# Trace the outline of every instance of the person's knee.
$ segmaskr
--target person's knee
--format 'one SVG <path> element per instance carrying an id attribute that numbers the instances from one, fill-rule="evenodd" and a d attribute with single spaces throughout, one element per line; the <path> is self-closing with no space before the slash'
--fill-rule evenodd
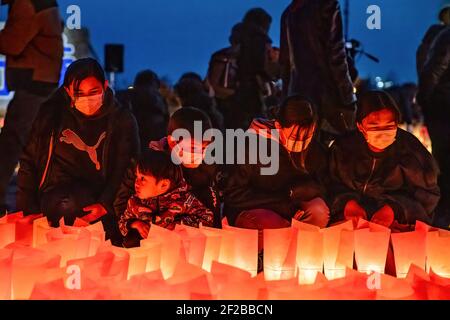
<path id="1" fill-rule="evenodd" d="M 327 227 L 330 220 L 330 210 L 328 206 L 322 198 L 317 198 L 304 204 L 304 209 L 306 214 L 305 218 L 303 222 L 307 223 L 323 228 Z"/>
<path id="2" fill-rule="evenodd" d="M 241 213 L 236 220 L 235 226 L 241 228 L 262 230 L 267 229 L 275 229 L 289 227 L 291 223 L 285 219 L 275 212 L 270 210 L 264 209 L 253 209 Z"/>

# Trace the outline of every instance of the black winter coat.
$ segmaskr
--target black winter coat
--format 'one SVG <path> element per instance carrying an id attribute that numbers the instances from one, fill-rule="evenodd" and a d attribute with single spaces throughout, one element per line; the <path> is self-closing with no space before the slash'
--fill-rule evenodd
<path id="1" fill-rule="evenodd" d="M 60 136 L 62 129 L 63 108 L 70 108 L 70 99 L 64 89 L 60 88 L 48 101 L 43 104 L 33 126 L 29 141 L 20 160 L 20 167 L 18 175 L 17 208 L 27 214 L 40 212 L 40 202 L 42 191 L 49 187 L 49 177 L 51 174 L 53 183 L 59 179 L 52 174 L 52 156 L 56 143 L 56 139 Z M 105 105 L 109 109 L 106 137 L 104 141 L 101 168 L 103 189 L 94 191 L 100 195 L 97 201 L 107 209 L 109 213 L 113 212 L 113 202 L 123 177 L 132 159 L 138 155 L 140 147 L 137 125 L 134 116 L 127 110 L 120 107 L 114 98 L 112 91 L 108 89 L 105 98 Z M 71 173 L 71 177 L 77 174 Z"/>
<path id="2" fill-rule="evenodd" d="M 310 145 L 303 153 L 289 153 L 284 146 L 279 145 L 279 171 L 274 175 L 261 175 L 261 168 L 270 167 L 259 162 L 255 165 L 250 163 L 230 165 L 226 168 L 224 187 L 224 212 L 229 222 L 233 225 L 236 218 L 242 211 L 254 209 L 266 209 L 274 211 L 286 219 L 290 221 L 300 207 L 300 202 L 309 201 L 315 198 L 325 196 L 323 179 L 327 169 L 327 156 L 326 149 L 314 138 Z M 274 120 L 255 120 L 250 128 L 275 129 Z M 302 156 L 304 160 L 304 166 L 300 165 Z M 249 151 L 247 148 L 247 160 Z"/>
<path id="3" fill-rule="evenodd" d="M 433 44 L 427 60 L 419 78 L 419 92 L 417 98 L 419 103 L 423 108 L 424 115 L 427 120 L 444 119 L 446 122 L 450 117 L 450 32 L 450 26 L 439 33 Z"/>
<path id="4" fill-rule="evenodd" d="M 416 56 L 416 65 L 418 74 L 419 76 L 428 58 L 432 45 L 434 41 L 438 35 L 446 26 L 438 24 L 430 27 L 427 31 L 417 51 Z"/>
<path id="5" fill-rule="evenodd" d="M 399 223 L 414 224 L 416 220 L 429 222 L 431 215 L 439 200 L 440 194 L 437 179 L 439 171 L 433 157 L 413 135 L 403 130 L 398 129 L 396 141 L 382 153 L 375 153 L 370 150 L 364 137 L 360 132 L 355 132 L 336 141 L 331 148 L 330 154 L 331 202 L 331 210 L 334 220 L 338 220 L 342 217 L 345 205 L 350 200 L 355 200 L 372 208 L 373 213 L 386 204 L 391 206 Z"/>
<path id="6" fill-rule="evenodd" d="M 340 8 L 338 0 L 305 0 L 299 5 L 291 4 L 283 13 L 281 23 L 280 60 L 282 67 L 283 89 L 284 96 L 289 96 L 295 94 L 301 94 L 312 100 L 318 107 L 320 117 L 328 120 L 336 129 L 340 130 L 345 127 L 340 115 L 342 110 L 352 113 L 356 99 L 353 90 L 353 86 L 350 75 L 347 60 Z"/>

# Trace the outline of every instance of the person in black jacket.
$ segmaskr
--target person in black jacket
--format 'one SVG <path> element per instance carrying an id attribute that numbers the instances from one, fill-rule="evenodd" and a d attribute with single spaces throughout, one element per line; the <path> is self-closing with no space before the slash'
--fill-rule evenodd
<path id="1" fill-rule="evenodd" d="M 226 125 L 229 127 L 247 129 L 254 117 L 263 117 L 267 110 L 264 99 L 267 94 L 267 85 L 272 80 L 266 69 L 268 58 L 268 54 L 272 41 L 268 35 L 272 21 L 272 17 L 263 9 L 259 8 L 255 8 L 248 11 L 243 20 L 239 38 L 239 53 L 237 59 L 237 76 L 238 84 L 234 98 L 234 105 L 232 113 L 234 114 L 234 122 Z"/>
<path id="2" fill-rule="evenodd" d="M 416 99 L 422 108 L 426 124 L 430 137 L 432 145 L 432 152 L 439 165 L 440 169 L 439 184 L 441 191 L 442 198 L 436 210 L 436 219 L 435 223 L 440 227 L 448 227 L 450 223 L 450 128 L 449 124 L 450 118 L 450 27 L 446 27 L 438 36 L 435 40 L 426 63 L 419 77 L 419 92 Z"/>
<path id="3" fill-rule="evenodd" d="M 417 72 L 419 76 L 422 71 L 425 64 L 427 60 L 433 42 L 441 31 L 445 29 L 450 23 L 450 6 L 446 5 L 441 9 L 439 13 L 439 17 L 440 23 L 431 26 L 427 31 L 417 51 L 416 56 L 416 62 Z"/>
<path id="4" fill-rule="evenodd" d="M 214 99 L 209 96 L 205 90 L 203 82 L 200 80 L 192 78 L 185 78 L 180 79 L 178 83 L 174 87 L 176 93 L 180 99 L 182 107 L 194 107 L 201 110 L 206 113 L 209 117 L 211 121 L 213 127 L 222 131 L 224 130 L 224 120 L 223 116 L 217 109 L 214 102 Z"/>
<path id="5" fill-rule="evenodd" d="M 158 77 L 152 70 L 144 70 L 137 74 L 134 81 L 133 88 L 117 93 L 117 99 L 131 110 L 137 121 L 139 129 L 139 134 L 142 148 L 145 149 L 150 141 L 158 140 L 166 136 L 167 132 L 167 126 L 169 117 L 168 108 L 164 99 L 159 92 L 160 86 L 160 82 Z"/>
<path id="6" fill-rule="evenodd" d="M 283 91 L 285 97 L 295 94 L 301 94 L 309 98 L 317 106 L 321 128 L 333 136 L 341 134 L 354 129 L 354 116 L 356 99 L 349 71 L 339 2 L 335 0 L 294 0 L 283 13 L 281 21 L 280 60 L 282 67 Z"/>
<path id="7" fill-rule="evenodd" d="M 131 113 L 118 105 L 105 77 L 104 71 L 97 61 L 88 58 L 72 62 L 65 75 L 64 84 L 43 106 L 33 126 L 31 137 L 21 158 L 18 179 L 17 207 L 26 214 L 45 213 L 51 226 L 56 227 L 63 216 L 65 223 L 71 225 L 77 217 L 91 223 L 102 220 L 107 236 L 116 244 L 120 244 L 120 237 L 113 212 L 113 201 L 124 174 L 132 159 L 139 155 L 139 139 L 136 121 Z"/>
<path id="8" fill-rule="evenodd" d="M 220 209 L 221 205 L 219 194 L 219 187 L 221 168 L 218 164 L 207 164 L 203 162 L 204 151 L 210 142 L 201 141 L 202 154 L 198 154 L 200 157 L 200 161 L 182 162 L 181 165 L 184 178 L 194 196 L 198 199 L 209 209 L 214 213 L 214 227 L 221 227 L 221 213 Z M 191 107 L 183 107 L 175 112 L 169 120 L 168 131 L 168 136 L 158 141 L 154 141 L 149 144 L 148 148 L 159 151 L 164 151 L 171 154 L 174 148 L 178 148 L 179 141 L 175 141 L 172 135 L 178 129 L 186 129 L 194 138 L 194 123 L 197 121 L 202 123 L 202 135 L 207 130 L 212 128 L 211 121 L 206 113 L 198 109 Z M 135 162 L 128 170 L 114 202 L 115 215 L 120 218 L 125 210 L 128 199 L 135 193 L 134 188 L 136 165 Z M 192 143 L 199 143 L 192 138 Z M 194 149 L 193 155 L 197 151 Z M 188 143 L 186 140 L 182 143 Z"/>
<path id="9" fill-rule="evenodd" d="M 239 23 L 233 26 L 229 40 L 231 46 L 224 48 L 216 52 L 211 56 L 207 76 L 208 83 L 214 93 L 214 95 L 217 105 L 219 111 L 223 114 L 225 127 L 229 128 L 233 127 L 234 117 L 232 110 L 233 104 L 233 97 L 236 91 L 238 82 L 237 79 L 238 68 L 237 61 L 240 49 L 240 37 L 243 25 L 242 23 Z"/>
<path id="10" fill-rule="evenodd" d="M 16 168 L 20 157 L 29 137 L 33 122 L 37 115 L 40 107 L 57 88 L 60 77 L 64 49 L 62 35 L 64 29 L 56 0 L 1 0 L 0 5 L 8 5 L 8 18 L 4 27 L 0 32 L 0 54 L 6 56 L 6 68 L 5 77 L 7 89 L 15 94 L 7 108 L 4 125 L 0 133 L 0 190 L 0 217 L 13 208 L 8 208 L 5 199 L 7 188 Z"/>
<path id="11" fill-rule="evenodd" d="M 360 97 L 357 115 L 357 123 L 358 131 L 340 138 L 332 145 L 330 158 L 331 196 L 331 202 L 332 221 L 360 217 L 391 228 L 395 223 L 413 225 L 418 220 L 430 223 L 433 211 L 438 203 L 440 195 L 439 188 L 437 184 L 438 168 L 432 156 L 415 136 L 399 128 L 400 113 L 394 101 L 387 93 L 380 91 L 369 91 Z"/>
<path id="12" fill-rule="evenodd" d="M 329 219 L 329 210 L 325 201 L 325 191 L 323 185 L 323 180 L 327 165 L 327 158 L 326 151 L 318 141 L 317 118 L 313 105 L 302 96 L 294 96 L 289 98 L 283 103 L 275 120 L 268 120 L 258 119 L 254 120 L 250 128 L 254 130 L 259 136 L 274 139 L 279 146 L 278 163 L 278 171 L 273 175 L 263 175 L 261 169 L 266 166 L 260 162 L 253 164 L 249 163 L 230 165 L 225 175 L 224 190 L 224 212 L 230 224 L 239 227 L 259 230 L 286 227 L 290 225 L 292 218 L 321 227 L 326 227 Z M 271 129 L 279 133 L 279 137 L 273 136 Z M 247 153 L 253 152 L 247 148 Z"/>

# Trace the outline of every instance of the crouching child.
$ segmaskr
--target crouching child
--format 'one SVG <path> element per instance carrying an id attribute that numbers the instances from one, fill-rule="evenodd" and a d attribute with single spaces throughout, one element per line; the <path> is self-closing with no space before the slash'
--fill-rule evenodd
<path id="1" fill-rule="evenodd" d="M 135 194 L 128 201 L 126 210 L 121 216 L 119 222 L 120 231 L 125 238 L 123 245 L 127 248 L 140 246 L 140 240 L 147 238 L 151 225 L 155 225 L 172 230 L 174 229 L 176 224 L 182 224 L 194 227 L 199 227 L 200 223 L 204 226 L 213 226 L 213 212 L 205 207 L 197 198 L 188 191 L 188 187 L 183 177 L 181 168 L 173 163 L 169 154 L 159 151 L 150 150 L 142 154 L 136 166 Z"/>

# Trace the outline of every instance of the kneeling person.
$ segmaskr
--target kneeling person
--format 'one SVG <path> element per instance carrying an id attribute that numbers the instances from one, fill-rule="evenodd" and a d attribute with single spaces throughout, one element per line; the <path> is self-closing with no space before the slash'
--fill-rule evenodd
<path id="1" fill-rule="evenodd" d="M 436 164 L 430 153 L 426 149 L 413 135 L 397 127 L 400 119 L 400 113 L 395 103 L 387 93 L 379 91 L 372 91 L 363 95 L 360 99 L 357 115 L 358 131 L 348 136 L 338 139 L 331 148 L 330 175 L 333 181 L 331 194 L 333 195 L 331 210 L 333 214 L 333 220 L 360 218 L 369 219 L 376 223 L 389 227 L 393 227 L 394 222 L 401 224 L 414 224 L 418 220 L 430 223 L 432 213 L 438 202 L 440 194 L 437 183 L 438 169 Z"/>

